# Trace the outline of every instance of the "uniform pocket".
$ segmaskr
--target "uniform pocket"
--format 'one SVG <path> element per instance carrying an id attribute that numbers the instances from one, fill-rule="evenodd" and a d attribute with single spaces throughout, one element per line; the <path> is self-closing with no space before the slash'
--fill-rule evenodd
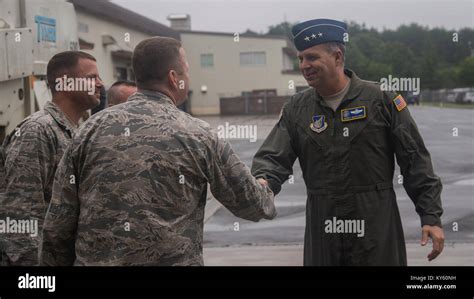
<path id="1" fill-rule="evenodd" d="M 352 142 L 350 150 L 351 176 L 354 186 L 360 186 L 371 185 L 377 182 L 390 181 L 393 174 L 394 161 L 393 152 L 387 131 L 384 127 L 380 127 L 376 128 L 368 128 L 362 132 L 360 134 L 357 139 Z"/>

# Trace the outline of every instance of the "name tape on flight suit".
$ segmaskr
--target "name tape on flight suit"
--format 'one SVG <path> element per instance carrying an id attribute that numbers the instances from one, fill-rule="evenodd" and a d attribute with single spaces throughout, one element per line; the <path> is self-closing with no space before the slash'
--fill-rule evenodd
<path id="1" fill-rule="evenodd" d="M 344 122 L 356 120 L 365 118 L 367 117 L 366 108 L 365 106 L 361 106 L 357 107 L 344 109 L 341 110 L 341 121 Z"/>

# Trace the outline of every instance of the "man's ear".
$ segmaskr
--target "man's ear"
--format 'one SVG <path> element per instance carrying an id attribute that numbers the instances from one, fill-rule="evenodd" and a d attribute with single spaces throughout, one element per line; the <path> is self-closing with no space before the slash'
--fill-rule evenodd
<path id="1" fill-rule="evenodd" d="M 168 78 L 170 85 L 176 89 L 178 89 L 178 83 L 179 85 L 178 79 L 178 75 L 176 71 L 174 70 L 170 70 L 168 73 Z"/>
<path id="2" fill-rule="evenodd" d="M 342 52 L 338 50 L 338 51 L 335 52 L 336 58 L 336 63 L 338 63 L 342 65 L 343 63 L 343 56 Z"/>

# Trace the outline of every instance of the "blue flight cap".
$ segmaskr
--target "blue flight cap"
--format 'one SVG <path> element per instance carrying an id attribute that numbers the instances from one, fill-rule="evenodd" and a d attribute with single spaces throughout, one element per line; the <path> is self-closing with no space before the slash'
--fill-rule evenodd
<path id="1" fill-rule="evenodd" d="M 309 20 L 293 26 L 292 31 L 295 47 L 300 51 L 302 51 L 313 46 L 330 42 L 337 42 L 344 43 L 345 32 L 347 34 L 347 23 L 329 19 L 315 19 L 313 20 Z"/>

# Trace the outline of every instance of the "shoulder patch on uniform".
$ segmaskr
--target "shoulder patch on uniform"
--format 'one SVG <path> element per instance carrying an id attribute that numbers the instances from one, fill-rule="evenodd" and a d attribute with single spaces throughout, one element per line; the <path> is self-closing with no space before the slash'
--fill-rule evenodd
<path id="1" fill-rule="evenodd" d="M 404 99 L 401 95 L 399 95 L 392 100 L 394 103 L 396 107 L 396 108 L 399 112 L 403 110 L 407 105 L 406 101 Z"/>

